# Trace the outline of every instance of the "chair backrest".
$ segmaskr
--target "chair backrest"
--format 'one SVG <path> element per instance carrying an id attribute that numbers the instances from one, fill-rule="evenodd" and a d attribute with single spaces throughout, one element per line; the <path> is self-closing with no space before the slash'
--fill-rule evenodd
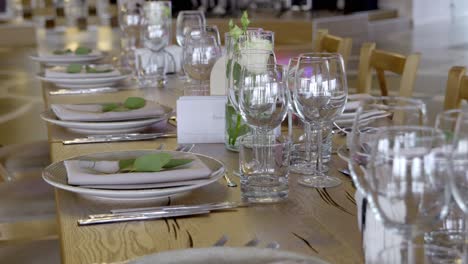
<path id="1" fill-rule="evenodd" d="M 314 37 L 314 52 L 329 52 L 338 53 L 342 55 L 345 65 L 347 64 L 351 52 L 352 46 L 352 38 L 343 38 L 328 34 L 328 30 L 324 29 L 318 29 Z"/>
<path id="2" fill-rule="evenodd" d="M 444 104 L 444 109 L 447 110 L 459 108 L 462 100 L 468 100 L 468 76 L 466 76 L 466 67 L 458 66 L 454 66 L 449 71 L 446 89 Z"/>
<path id="3" fill-rule="evenodd" d="M 375 69 L 381 92 L 384 96 L 388 95 L 388 90 L 385 75 L 385 70 L 401 76 L 399 96 L 408 97 L 412 97 L 418 67 L 420 59 L 420 54 L 417 53 L 409 55 L 406 57 L 402 55 L 377 49 L 375 43 L 364 43 L 361 48 L 357 88 L 357 93 L 370 93 L 372 85 L 372 69 Z"/>

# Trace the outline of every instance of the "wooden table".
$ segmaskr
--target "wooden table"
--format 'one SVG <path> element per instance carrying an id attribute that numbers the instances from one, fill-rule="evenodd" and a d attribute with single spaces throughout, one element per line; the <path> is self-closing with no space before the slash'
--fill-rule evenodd
<path id="1" fill-rule="evenodd" d="M 255 237 L 265 242 L 277 241 L 284 250 L 317 256 L 332 263 L 362 263 L 361 235 L 358 229 L 354 196 L 355 189 L 351 186 L 351 180 L 337 172 L 337 168 L 346 167 L 345 163 L 333 155 L 330 174 L 339 176 L 343 182 L 341 186 L 329 189 L 316 189 L 303 187 L 295 183 L 298 175 L 290 174 L 290 194 L 288 200 L 279 204 L 254 205 L 234 211 L 218 212 L 203 216 L 87 226 L 77 226 L 77 220 L 90 214 L 108 212 L 110 209 L 173 204 L 191 204 L 240 200 L 240 187 L 229 189 L 223 179 L 215 183 L 186 194 L 149 202 L 133 202 L 111 201 L 81 196 L 67 191 L 56 190 L 57 211 L 63 263 L 96 263 L 121 261 L 156 252 L 195 247 L 209 247 L 224 234 L 229 237 L 228 246 L 241 246 Z M 162 143 L 166 144 L 166 149 L 174 149 L 177 144 L 176 139 L 162 139 L 146 141 L 73 145 L 63 145 L 60 141 L 76 136 L 60 128 L 50 125 L 49 130 L 52 161 L 58 161 L 84 154 L 108 151 L 144 149 L 154 149 Z M 111 94 L 105 93 L 96 95 L 52 96 L 48 95 L 48 91 L 53 88 L 51 84 L 43 83 L 45 99 L 49 103 L 97 102 L 123 99 L 130 95 L 141 95 L 142 90 L 128 90 Z M 238 168 L 238 154 L 226 150 L 223 144 L 197 144 L 193 151 L 215 157 L 224 162 L 229 172 Z M 170 87 L 177 82 L 171 80 L 168 89 L 153 89 L 155 95 L 162 103 L 174 106 L 177 97 L 183 94 L 179 87 Z M 233 180 L 239 185 L 239 178 L 232 176 Z"/>

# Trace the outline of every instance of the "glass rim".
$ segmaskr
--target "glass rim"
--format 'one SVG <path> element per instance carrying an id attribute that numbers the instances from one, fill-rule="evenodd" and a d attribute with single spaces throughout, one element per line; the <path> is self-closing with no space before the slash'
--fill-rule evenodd
<path id="1" fill-rule="evenodd" d="M 381 135 L 385 133 L 392 133 L 392 132 L 396 133 L 400 131 L 405 132 L 434 132 L 433 135 L 425 136 L 421 137 L 418 141 L 424 141 L 428 139 L 432 140 L 439 139 L 443 141 L 441 142 L 445 142 L 445 136 L 442 130 L 441 129 L 429 126 L 417 126 L 407 125 L 403 125 L 401 126 L 395 126 L 383 127 L 378 130 L 376 139 L 377 138 L 381 138 Z"/>
<path id="2" fill-rule="evenodd" d="M 460 114 L 463 114 L 463 110 L 461 109 L 451 109 L 442 112 L 438 114 L 437 113 L 436 120 L 440 120 L 457 121 L 459 117 Z M 454 114 L 458 115 L 455 117 L 451 116 Z"/>
<path id="3" fill-rule="evenodd" d="M 340 53 L 334 52 L 309 52 L 307 53 L 302 53 L 297 56 L 298 58 L 298 62 L 299 60 L 316 61 L 320 61 L 325 59 L 329 60 L 336 59 L 342 60 L 342 56 Z"/>
<path id="4" fill-rule="evenodd" d="M 199 10 L 183 10 L 178 12 L 178 16 L 179 18 L 180 14 L 199 14 L 203 15 L 205 14 L 201 11 Z M 172 2 L 170 1 L 157 1 L 160 2 Z"/>
<path id="5" fill-rule="evenodd" d="M 370 103 L 372 102 L 389 100 L 390 101 L 392 100 L 396 102 L 401 102 L 412 103 L 410 104 L 402 105 L 398 105 L 378 104 L 388 109 L 398 109 L 407 110 L 418 109 L 421 105 L 424 109 L 426 109 L 426 105 L 425 104 L 421 99 L 411 98 L 399 96 L 372 96 L 368 98 L 362 98 L 356 101 L 359 101 L 359 108 L 361 109 L 366 105 L 374 105 Z M 376 104 L 378 103 L 373 103 Z"/>
<path id="6" fill-rule="evenodd" d="M 251 33 L 259 33 L 261 35 L 274 35 L 275 33 L 274 31 L 268 30 L 264 30 L 263 28 L 249 27 L 248 27 L 246 32 Z M 231 35 L 229 31 L 228 31 L 224 33 L 225 37 L 231 37 Z M 249 36 L 248 34 L 244 34 L 244 33 L 239 36 L 239 37 L 244 36 Z"/>

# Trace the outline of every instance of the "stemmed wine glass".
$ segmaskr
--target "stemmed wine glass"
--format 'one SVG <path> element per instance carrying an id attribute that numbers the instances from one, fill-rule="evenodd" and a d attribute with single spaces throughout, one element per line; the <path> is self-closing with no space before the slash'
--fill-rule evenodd
<path id="1" fill-rule="evenodd" d="M 143 43 L 144 46 L 154 52 L 159 52 L 170 43 L 171 39 L 171 30 L 172 25 L 171 18 L 170 2 L 164 1 L 157 2 L 145 2 L 143 6 L 142 30 L 141 34 Z"/>
<path id="2" fill-rule="evenodd" d="M 217 26 L 215 25 L 208 25 L 200 26 L 196 25 L 198 26 L 193 26 L 189 28 L 188 29 L 185 35 L 185 38 L 188 36 L 186 35 L 195 36 L 202 34 L 205 34 L 213 36 L 217 42 L 218 46 L 219 46 L 221 47 L 221 43 L 219 31 Z"/>
<path id="3" fill-rule="evenodd" d="M 347 97 L 347 83 L 343 60 L 340 54 L 334 53 L 306 53 L 300 55 L 296 67 L 295 80 L 291 95 L 294 110 L 301 120 L 316 127 L 317 131 L 317 161 L 315 167 L 309 162 L 303 163 L 305 167 L 301 170 L 311 175 L 303 175 L 298 179 L 299 184 L 309 187 L 322 188 L 338 186 L 341 182 L 338 178 L 325 175 L 322 171 L 322 127 L 333 121 L 336 117 L 342 113 Z M 310 126 L 306 126 L 307 132 L 306 151 L 311 153 L 311 131 Z"/>
<path id="4" fill-rule="evenodd" d="M 204 14 L 202 11 L 180 11 L 177 17 L 176 28 L 176 39 L 179 46 L 183 47 L 184 45 L 185 38 L 190 29 L 191 28 L 195 27 L 199 27 L 200 28 L 205 26 L 206 22 Z"/>
<path id="5" fill-rule="evenodd" d="M 227 68 L 228 74 L 228 79 L 227 77 L 228 85 L 228 98 L 237 112 L 239 112 L 239 105 L 238 98 L 240 89 L 241 79 L 242 81 L 240 73 L 243 67 L 247 65 L 253 65 L 257 64 L 261 65 L 276 64 L 276 59 L 274 54 L 272 50 L 256 49 L 243 49 L 236 52 L 233 56 L 230 63 Z"/>
<path id="6" fill-rule="evenodd" d="M 447 178 L 446 153 L 442 151 L 445 143 L 445 139 L 442 131 L 431 127 L 415 126 L 392 126 L 390 127 L 380 128 L 369 145 L 371 151 L 367 164 L 367 170 L 368 190 L 367 195 L 373 210 L 386 227 L 397 231 L 404 236 L 406 245 L 401 248 L 407 251 L 402 253 L 403 263 L 418 263 L 422 256 L 417 256 L 412 243 L 412 239 L 417 232 L 426 230 L 445 217 L 450 200 L 449 183 Z"/>
<path id="7" fill-rule="evenodd" d="M 265 134 L 279 126 L 286 116 L 289 103 L 287 94 L 287 90 L 285 80 L 285 74 L 283 66 L 275 64 L 244 64 L 241 70 L 239 84 L 240 89 L 239 94 L 239 108 L 242 116 L 247 123 L 257 131 L 260 135 Z"/>
<path id="8" fill-rule="evenodd" d="M 281 65 L 273 64 L 265 64 L 244 64 L 240 70 L 239 87 L 239 109 L 243 119 L 254 131 L 252 146 L 269 146 L 273 137 L 269 137 L 269 132 L 279 126 L 286 117 L 289 103 L 287 92 L 285 70 Z M 271 153 L 263 148 L 255 150 L 255 156 L 259 166 L 261 173 L 268 174 L 268 160 L 270 160 Z"/>
<path id="9" fill-rule="evenodd" d="M 427 121 L 425 104 L 421 100 L 402 97 L 382 96 L 380 97 L 373 97 L 360 100 L 359 105 L 356 111 L 351 133 L 347 137 L 347 146 L 349 149 L 349 153 L 339 153 L 341 157 L 348 160 L 349 169 L 355 185 L 363 196 L 368 192 L 367 165 L 372 150 L 370 146 L 379 130 L 394 126 L 411 125 L 424 126 Z"/>
<path id="10" fill-rule="evenodd" d="M 183 53 L 183 68 L 193 83 L 202 87 L 209 86 L 210 74 L 215 62 L 221 55 L 221 51 L 217 41 L 212 35 L 202 33 L 199 35 L 193 35 L 195 36 L 187 35 L 185 42 L 185 47 Z"/>

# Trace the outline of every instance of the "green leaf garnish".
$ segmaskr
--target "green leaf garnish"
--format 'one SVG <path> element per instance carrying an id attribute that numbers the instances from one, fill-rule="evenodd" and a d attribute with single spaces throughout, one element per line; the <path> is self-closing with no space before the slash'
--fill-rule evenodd
<path id="1" fill-rule="evenodd" d="M 69 49 L 65 49 L 67 50 L 54 50 L 53 53 L 55 55 L 62 55 L 73 52 Z"/>
<path id="2" fill-rule="evenodd" d="M 164 169 L 169 169 L 177 167 L 191 163 L 194 160 L 190 159 L 171 159 L 168 163 L 163 166 Z"/>
<path id="3" fill-rule="evenodd" d="M 91 53 L 92 50 L 90 48 L 84 47 L 79 47 L 75 50 L 75 54 L 78 55 L 86 55 L 90 53 Z"/>
<path id="4" fill-rule="evenodd" d="M 67 66 L 66 71 L 68 73 L 80 73 L 82 69 L 82 65 L 80 64 L 71 64 Z"/>
<path id="5" fill-rule="evenodd" d="M 115 109 L 119 108 L 119 104 L 115 103 L 106 103 L 108 104 L 103 104 L 102 109 L 103 112 L 107 112 L 117 110 Z"/>
<path id="6" fill-rule="evenodd" d="M 119 171 L 126 171 L 130 172 L 130 171 L 134 170 L 133 164 L 134 166 L 135 159 L 125 159 L 123 160 L 119 160 Z"/>
<path id="7" fill-rule="evenodd" d="M 249 20 L 247 11 L 244 11 L 242 16 L 241 18 L 241 22 L 242 28 L 244 32 L 246 31 L 250 23 L 250 20 Z"/>
<path id="8" fill-rule="evenodd" d="M 142 172 L 160 172 L 164 165 L 166 165 L 170 161 L 172 157 L 170 154 L 166 153 L 158 153 L 156 154 L 150 154 L 139 157 L 135 160 L 134 164 L 133 164 L 135 171 Z"/>
<path id="9" fill-rule="evenodd" d="M 241 28 L 240 29 L 237 25 L 233 25 L 235 26 L 230 30 L 230 33 L 229 31 L 231 37 L 237 40 L 239 37 L 239 36 L 243 34 L 243 32 Z"/>
<path id="10" fill-rule="evenodd" d="M 124 105 L 125 107 L 129 109 L 138 109 L 144 107 L 146 103 L 146 101 L 144 98 L 138 97 L 129 97 L 125 100 Z"/>
<path id="11" fill-rule="evenodd" d="M 88 73 L 104 73 L 111 72 L 114 71 L 110 68 L 104 69 L 99 69 L 92 67 L 88 65 L 87 64 L 85 68 L 87 74 Z"/>

